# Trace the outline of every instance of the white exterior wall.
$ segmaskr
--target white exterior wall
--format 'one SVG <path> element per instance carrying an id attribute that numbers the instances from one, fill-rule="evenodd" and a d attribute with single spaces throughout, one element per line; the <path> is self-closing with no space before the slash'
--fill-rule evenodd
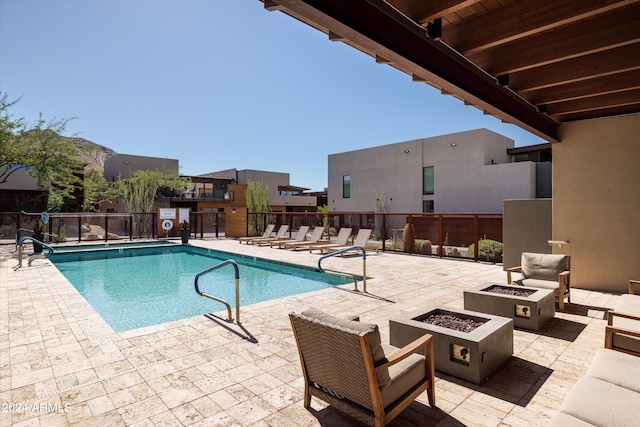
<path id="1" fill-rule="evenodd" d="M 330 211 L 373 211 L 377 199 L 382 195 L 392 200 L 391 207 L 392 212 L 422 212 L 422 200 L 434 200 L 435 212 L 460 212 L 501 213 L 503 199 L 522 198 L 535 198 L 535 162 L 511 163 L 506 149 L 514 146 L 513 140 L 485 129 L 470 131 L 398 143 L 377 147 L 330 155 L 328 161 L 328 198 Z M 423 167 L 434 166 L 434 195 L 422 195 L 422 181 Z M 342 198 L 343 175 L 351 175 L 351 199 Z"/>

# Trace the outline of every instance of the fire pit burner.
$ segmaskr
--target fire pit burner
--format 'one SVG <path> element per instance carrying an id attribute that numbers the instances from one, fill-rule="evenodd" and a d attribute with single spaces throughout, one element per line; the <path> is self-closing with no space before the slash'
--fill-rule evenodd
<path id="1" fill-rule="evenodd" d="M 429 315 L 420 321 L 437 326 L 443 327 L 467 333 L 472 331 L 484 324 L 487 320 L 475 320 L 471 318 L 463 318 L 450 313 L 440 312 L 436 312 Z"/>
<path id="2" fill-rule="evenodd" d="M 531 289 L 521 289 L 513 287 L 495 285 L 488 288 L 484 289 L 484 291 L 506 295 L 509 295 L 523 297 L 527 297 L 538 291 Z"/>

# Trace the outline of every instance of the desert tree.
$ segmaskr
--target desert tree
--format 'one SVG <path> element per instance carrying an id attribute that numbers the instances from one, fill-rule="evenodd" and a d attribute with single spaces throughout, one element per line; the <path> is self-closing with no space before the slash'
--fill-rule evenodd
<path id="1" fill-rule="evenodd" d="M 178 171 L 167 170 L 163 171 L 155 170 L 137 170 L 128 178 L 119 179 L 117 182 L 117 193 L 122 199 L 124 211 L 134 215 L 134 227 L 133 231 L 134 235 L 141 236 L 149 230 L 150 224 L 148 220 L 148 215 L 138 215 L 152 212 L 153 207 L 160 189 L 172 190 L 181 193 L 185 191 L 191 182 L 189 178 L 179 176 Z"/>
<path id="2" fill-rule="evenodd" d="M 270 213 L 269 215 L 268 185 L 261 181 L 256 183 L 257 182 L 250 181 L 246 187 L 245 194 L 248 216 L 248 231 L 249 235 L 260 235 L 264 230 L 269 221 Z"/>

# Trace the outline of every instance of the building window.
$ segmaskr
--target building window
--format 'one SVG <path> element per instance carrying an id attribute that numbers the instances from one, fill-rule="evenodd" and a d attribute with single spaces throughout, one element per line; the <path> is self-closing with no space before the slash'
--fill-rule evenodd
<path id="1" fill-rule="evenodd" d="M 423 195 L 429 195 L 434 194 L 434 166 L 423 167 Z"/>
<path id="2" fill-rule="evenodd" d="M 343 198 L 350 198 L 350 189 L 351 179 L 350 175 L 344 175 L 343 178 Z"/>
<path id="3" fill-rule="evenodd" d="M 423 212 L 428 213 L 433 213 L 434 211 L 434 201 L 432 200 L 423 200 Z"/>

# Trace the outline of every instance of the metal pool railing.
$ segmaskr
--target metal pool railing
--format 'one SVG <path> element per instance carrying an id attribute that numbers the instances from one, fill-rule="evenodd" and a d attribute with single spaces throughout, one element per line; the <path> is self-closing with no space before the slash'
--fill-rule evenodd
<path id="1" fill-rule="evenodd" d="M 236 262 L 232 260 L 227 260 L 210 268 L 197 273 L 194 280 L 195 291 L 201 296 L 209 298 L 225 305 L 228 312 L 228 320 L 233 321 L 230 304 L 227 301 L 201 291 L 199 287 L 198 281 L 200 277 L 211 272 L 227 265 L 233 265 L 235 272 L 235 284 L 236 306 L 236 323 L 240 325 L 240 308 L 239 285 L 239 268 Z"/>
<path id="2" fill-rule="evenodd" d="M 366 250 L 361 246 L 352 246 L 321 256 L 318 260 L 318 270 L 322 273 L 334 275 L 342 277 L 351 278 L 354 282 L 354 291 L 358 291 L 357 277 L 353 274 L 331 270 L 326 270 L 322 268 L 321 263 L 324 259 L 334 256 L 343 254 L 350 251 L 358 250 L 362 252 L 363 264 L 363 292 L 366 293 Z"/>
<path id="3" fill-rule="evenodd" d="M 28 259 L 28 266 L 31 266 L 33 260 L 38 259 L 44 259 L 48 258 L 53 255 L 54 251 L 50 246 L 32 237 L 28 236 L 25 236 L 19 239 L 18 246 L 18 268 L 22 268 L 22 255 L 24 243 L 25 241 L 29 240 L 37 244 L 40 244 L 43 248 L 47 249 L 47 254 L 37 254 L 31 255 Z"/>

